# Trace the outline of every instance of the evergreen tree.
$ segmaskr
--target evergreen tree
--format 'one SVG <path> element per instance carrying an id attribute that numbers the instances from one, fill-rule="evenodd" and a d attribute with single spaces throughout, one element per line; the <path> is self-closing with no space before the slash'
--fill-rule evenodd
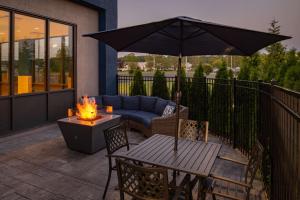
<path id="1" fill-rule="evenodd" d="M 298 62 L 297 64 L 289 68 L 286 73 L 284 81 L 284 86 L 287 88 L 300 92 L 300 63 Z"/>
<path id="2" fill-rule="evenodd" d="M 220 69 L 218 71 L 216 75 L 216 79 L 228 79 L 228 70 L 227 70 L 225 61 L 223 60 L 221 64 Z"/>
<path id="3" fill-rule="evenodd" d="M 266 48 L 267 52 L 268 52 L 263 68 L 263 79 L 266 81 L 270 81 L 273 79 L 279 80 L 280 78 L 280 70 L 282 66 L 283 68 L 285 57 L 285 48 L 280 42 L 276 42 L 278 43 L 273 44 Z M 278 25 L 278 21 L 274 20 L 273 20 L 270 25 L 269 32 L 273 34 L 280 34 L 280 26 Z"/>
<path id="4" fill-rule="evenodd" d="M 21 75 L 31 75 L 32 73 L 32 63 L 34 58 L 33 55 L 33 45 L 31 40 L 25 40 L 21 42 L 20 43 L 19 60 L 17 64 L 18 64 L 17 68 L 18 70 L 18 74 Z"/>
<path id="5" fill-rule="evenodd" d="M 189 98 L 190 96 L 189 107 L 189 114 L 191 119 L 196 120 L 199 122 L 202 121 L 207 120 L 206 112 L 207 108 L 206 106 L 208 106 L 206 101 L 207 99 L 206 87 L 205 78 L 204 76 L 202 64 L 199 64 L 196 69 L 194 74 L 193 77 L 190 89 L 190 93 Z"/>
<path id="6" fill-rule="evenodd" d="M 256 53 L 249 57 L 244 57 L 242 60 L 241 65 L 241 69 L 239 74 L 238 77 L 239 80 L 258 80 L 259 70 L 259 66 L 261 61 L 260 60 L 260 55 L 257 53 Z"/>
<path id="7" fill-rule="evenodd" d="M 209 75 L 213 70 L 212 66 L 210 64 L 206 63 L 205 65 L 204 63 L 202 67 L 205 74 L 205 75 Z"/>
<path id="8" fill-rule="evenodd" d="M 231 131 L 230 129 L 231 119 L 231 104 L 230 106 L 231 98 L 231 87 L 230 82 L 228 79 L 228 71 L 226 67 L 226 62 L 225 64 L 223 60 L 221 67 L 217 73 L 216 78 L 212 86 L 209 108 L 209 116 L 210 126 L 212 130 L 221 134 L 229 135 Z"/>
<path id="9" fill-rule="evenodd" d="M 188 85 L 185 71 L 182 67 L 180 74 L 182 75 L 180 75 L 181 79 L 180 82 L 180 90 L 182 95 L 181 98 L 181 105 L 187 106 L 188 104 Z M 171 95 L 172 93 L 172 98 L 175 102 L 176 98 L 175 97 L 177 89 L 177 79 L 176 79 L 174 84 L 173 85 Z"/>
<path id="10" fill-rule="evenodd" d="M 295 66 L 297 64 L 297 60 L 296 49 L 292 49 L 287 52 L 286 53 L 285 58 L 285 62 L 280 69 L 277 80 L 279 84 L 283 86 L 285 81 L 285 76 L 289 68 Z"/>
<path id="11" fill-rule="evenodd" d="M 146 90 L 143 79 L 142 73 L 140 69 L 136 69 L 134 73 L 134 75 L 133 82 L 131 86 L 130 93 L 131 96 L 138 95 L 146 95 Z"/>
<path id="12" fill-rule="evenodd" d="M 137 63 L 135 62 L 129 62 L 128 64 L 129 74 L 134 74 L 135 71 L 139 69 Z"/>
<path id="13" fill-rule="evenodd" d="M 156 96 L 160 97 L 164 99 L 169 99 L 169 92 L 167 86 L 167 80 L 166 80 L 164 72 L 162 72 L 158 70 L 156 70 L 153 79 L 152 96 Z"/>

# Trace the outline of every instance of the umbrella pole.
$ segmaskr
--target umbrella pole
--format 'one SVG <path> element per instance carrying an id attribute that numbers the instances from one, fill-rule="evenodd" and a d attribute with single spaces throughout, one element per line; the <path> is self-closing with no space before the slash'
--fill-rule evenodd
<path id="1" fill-rule="evenodd" d="M 179 120 L 180 106 L 181 94 L 180 87 L 181 71 L 181 64 L 182 56 L 180 53 L 178 60 L 177 77 L 177 83 L 176 100 L 176 121 L 175 138 L 174 151 L 177 151 L 178 147 L 178 136 Z"/>

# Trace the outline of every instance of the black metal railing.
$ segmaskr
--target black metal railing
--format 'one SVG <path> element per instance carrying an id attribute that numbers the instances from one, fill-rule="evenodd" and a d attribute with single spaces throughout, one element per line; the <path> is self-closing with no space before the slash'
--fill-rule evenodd
<path id="1" fill-rule="evenodd" d="M 182 102 L 189 107 L 189 118 L 196 120 L 209 120 L 210 132 L 221 138 L 226 142 L 241 150 L 244 154 L 248 155 L 254 143 L 257 139 L 262 143 L 265 149 L 263 162 L 261 168 L 263 180 L 265 184 L 265 188 L 270 199 L 300 199 L 300 93 L 294 92 L 288 90 L 268 83 L 249 81 L 205 78 L 201 80 L 190 78 L 186 78 L 186 93 Z M 118 89 L 118 94 L 123 95 L 129 95 L 133 77 L 131 76 L 117 76 Z M 146 93 L 150 96 L 152 92 L 153 76 L 148 76 L 143 78 L 146 89 Z M 166 77 L 169 91 L 171 97 L 174 90 L 176 77 Z M 197 99 L 192 98 L 195 92 L 191 86 L 193 82 L 198 86 L 205 89 L 199 89 L 202 97 Z"/>

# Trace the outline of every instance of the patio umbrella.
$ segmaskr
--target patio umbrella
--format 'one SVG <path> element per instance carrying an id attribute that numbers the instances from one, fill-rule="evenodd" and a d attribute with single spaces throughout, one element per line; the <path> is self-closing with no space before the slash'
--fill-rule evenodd
<path id="1" fill-rule="evenodd" d="M 212 23 L 187 17 L 177 17 L 159 21 L 135 26 L 100 32 L 87 34 L 83 35 L 94 38 L 109 45 L 117 51 L 122 52 L 134 52 L 167 55 L 178 56 L 177 81 L 176 105 L 177 126 L 176 130 L 178 129 L 179 117 L 180 93 L 180 82 L 181 60 L 182 56 L 205 55 L 238 55 L 249 56 L 262 48 L 279 41 L 291 38 L 291 37 L 250 30 Z M 175 141 L 174 150 L 177 151 L 178 136 L 175 130 Z"/>

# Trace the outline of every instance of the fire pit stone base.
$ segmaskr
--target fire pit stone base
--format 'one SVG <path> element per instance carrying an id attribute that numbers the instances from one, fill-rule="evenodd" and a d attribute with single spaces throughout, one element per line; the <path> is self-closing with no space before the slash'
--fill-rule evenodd
<path id="1" fill-rule="evenodd" d="M 100 119 L 93 121 L 86 121 L 77 119 L 77 117 L 66 118 L 58 120 L 57 122 L 60 128 L 65 141 L 67 145 L 70 149 L 84 153 L 92 154 L 104 148 L 105 148 L 105 141 L 103 131 L 120 123 L 121 115 L 111 115 L 103 114 Z"/>

